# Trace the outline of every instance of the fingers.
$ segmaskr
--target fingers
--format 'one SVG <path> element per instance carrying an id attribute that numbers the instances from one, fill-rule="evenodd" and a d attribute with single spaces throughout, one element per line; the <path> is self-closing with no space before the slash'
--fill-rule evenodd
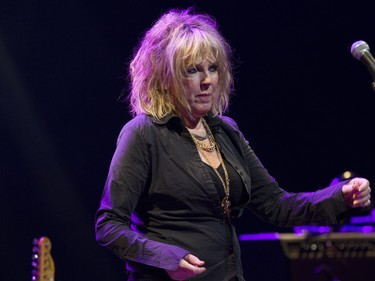
<path id="1" fill-rule="evenodd" d="M 343 191 L 345 200 L 347 203 L 353 207 L 366 207 L 370 205 L 371 203 L 371 190 L 369 181 L 363 178 L 354 178 L 347 184 L 345 188 L 343 186 Z"/>
<path id="2" fill-rule="evenodd" d="M 368 187 L 363 187 L 358 189 L 358 193 L 364 196 L 371 194 L 371 190 L 370 186 L 366 186 Z"/>
<path id="3" fill-rule="evenodd" d="M 194 265 L 183 259 L 180 263 L 180 268 L 182 268 L 186 275 L 190 276 L 188 277 L 195 276 L 202 273 L 206 271 L 206 268 L 195 265 Z"/>
<path id="4" fill-rule="evenodd" d="M 202 273 L 206 271 L 206 268 L 202 267 L 203 266 L 205 262 L 200 260 L 200 259 L 195 256 L 191 254 L 188 254 L 181 260 L 180 265 L 182 267 L 189 270 L 195 275 L 201 274 Z"/>
<path id="5" fill-rule="evenodd" d="M 204 265 L 204 261 L 202 261 L 198 258 L 190 254 L 189 254 L 184 257 L 184 258 L 180 260 L 179 267 L 176 271 L 166 270 L 172 280 L 185 280 L 191 277 L 193 277 L 202 273 L 206 271 L 206 268 L 202 267 Z"/>
<path id="6" fill-rule="evenodd" d="M 371 194 L 369 193 L 365 194 L 357 193 L 353 195 L 353 205 L 356 206 L 362 206 L 366 205 L 366 206 L 370 204 L 371 198 Z"/>
<path id="7" fill-rule="evenodd" d="M 189 263 L 196 266 L 203 266 L 205 262 L 200 260 L 200 259 L 195 256 L 191 254 L 189 254 L 185 256 L 184 260 L 185 260 Z"/>
<path id="8" fill-rule="evenodd" d="M 370 184 L 368 180 L 363 178 L 354 178 L 347 184 L 352 185 L 353 188 L 358 190 L 361 191 L 365 190 L 365 189 L 369 188 Z"/>

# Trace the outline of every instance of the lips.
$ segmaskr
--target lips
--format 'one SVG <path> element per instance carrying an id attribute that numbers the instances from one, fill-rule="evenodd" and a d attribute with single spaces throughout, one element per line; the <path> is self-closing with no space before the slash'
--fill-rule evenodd
<path id="1" fill-rule="evenodd" d="M 200 94 L 196 96 L 197 99 L 202 102 L 207 102 L 211 101 L 211 94 Z"/>

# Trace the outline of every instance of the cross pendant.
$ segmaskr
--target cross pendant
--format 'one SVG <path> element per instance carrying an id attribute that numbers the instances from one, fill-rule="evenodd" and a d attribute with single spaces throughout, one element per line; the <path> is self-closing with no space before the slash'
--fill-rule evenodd
<path id="1" fill-rule="evenodd" d="M 224 212 L 227 216 L 229 223 L 230 221 L 230 214 L 231 210 L 230 209 L 231 203 L 227 197 L 223 197 L 225 198 L 223 199 L 221 205 L 224 210 Z"/>

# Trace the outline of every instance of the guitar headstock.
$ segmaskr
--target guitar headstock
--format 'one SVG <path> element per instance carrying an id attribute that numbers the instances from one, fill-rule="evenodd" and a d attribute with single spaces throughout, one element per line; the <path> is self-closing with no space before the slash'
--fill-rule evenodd
<path id="1" fill-rule="evenodd" d="M 33 243 L 32 266 L 33 267 L 32 272 L 32 281 L 54 281 L 55 269 L 54 262 L 52 257 L 51 252 L 52 245 L 50 239 L 47 237 L 42 237 L 38 239 L 34 239 Z"/>

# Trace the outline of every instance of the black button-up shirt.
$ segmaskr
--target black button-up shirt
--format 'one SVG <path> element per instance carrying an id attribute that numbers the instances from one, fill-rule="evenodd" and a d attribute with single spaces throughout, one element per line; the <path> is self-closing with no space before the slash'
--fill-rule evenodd
<path id="1" fill-rule="evenodd" d="M 111 163 L 100 207 L 97 213 L 96 232 L 98 242 L 112 251 L 126 262 L 129 270 L 135 272 L 135 280 L 171 280 L 164 269 L 177 270 L 180 260 L 189 252 L 205 262 L 206 272 L 190 280 L 225 281 L 229 273 L 234 271 L 238 280 L 243 280 L 239 245 L 234 227 L 228 222 L 221 206 L 221 200 L 211 176 L 201 159 L 191 137 L 178 116 L 168 116 L 162 120 L 154 120 L 151 116 L 139 115 L 125 125 L 119 137 L 116 150 Z M 206 120 L 226 160 L 234 168 L 241 180 L 245 191 L 242 200 L 236 205 L 232 206 L 232 217 L 239 217 L 246 205 L 259 216 L 278 226 L 290 226 L 312 222 L 330 224 L 337 222 L 337 216 L 348 208 L 344 203 L 341 193 L 342 183 L 312 193 L 289 193 L 280 188 L 258 159 L 233 120 L 227 117 L 216 117 L 208 116 Z"/>

